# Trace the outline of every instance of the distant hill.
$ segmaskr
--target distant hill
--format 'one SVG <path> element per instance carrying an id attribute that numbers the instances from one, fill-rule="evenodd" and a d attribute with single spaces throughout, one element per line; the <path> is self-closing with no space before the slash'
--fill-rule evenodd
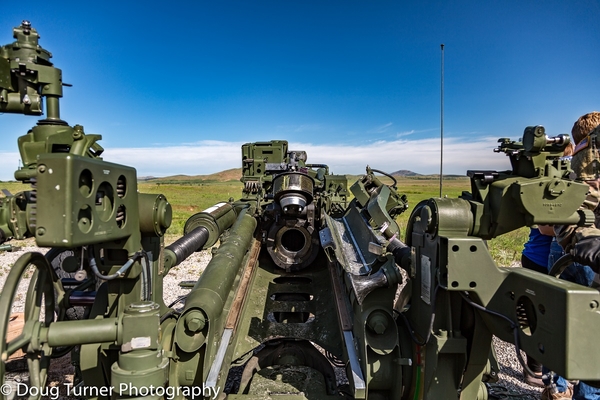
<path id="1" fill-rule="evenodd" d="M 421 174 L 408 170 L 399 170 L 391 173 L 392 176 L 400 177 L 413 178 L 420 180 L 421 179 L 439 179 L 439 174 L 433 174 L 425 175 Z M 465 178 L 467 175 L 444 174 L 444 179 L 458 179 Z"/>
<path id="2" fill-rule="evenodd" d="M 142 182 L 172 183 L 185 182 L 187 183 L 207 181 L 216 182 L 239 181 L 242 175 L 242 168 L 235 168 L 207 175 L 198 175 L 192 176 L 183 174 L 159 178 L 151 176 L 142 177 L 138 177 L 138 181 Z M 391 173 L 392 176 L 404 178 L 409 178 L 421 180 L 439 179 L 439 175 L 424 175 L 408 170 L 399 170 Z M 458 175 L 444 175 L 444 179 L 449 179 L 464 178 L 464 176 Z M 357 179 L 362 175 L 348 175 L 348 179 Z"/>
<path id="3" fill-rule="evenodd" d="M 177 175 L 166 177 L 157 178 L 155 177 L 148 177 L 138 178 L 139 181 L 164 182 L 169 182 L 180 181 L 184 182 L 195 181 L 218 181 L 222 182 L 234 180 L 238 182 L 242 175 L 242 168 L 235 168 L 207 175 L 197 175 L 193 176 L 187 175 Z"/>
<path id="4" fill-rule="evenodd" d="M 411 177 L 416 176 L 420 176 L 422 175 L 409 170 L 397 170 L 399 171 L 392 172 L 391 174 L 392 176 Z"/>

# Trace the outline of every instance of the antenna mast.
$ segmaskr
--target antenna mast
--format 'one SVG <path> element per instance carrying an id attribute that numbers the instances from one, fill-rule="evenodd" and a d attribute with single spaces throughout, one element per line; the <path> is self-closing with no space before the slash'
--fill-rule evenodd
<path id="1" fill-rule="evenodd" d="M 439 176 L 440 182 L 439 184 L 440 188 L 440 198 L 442 197 L 443 181 L 443 143 L 444 121 L 444 44 L 441 44 L 441 103 L 440 126 L 440 178 Z"/>

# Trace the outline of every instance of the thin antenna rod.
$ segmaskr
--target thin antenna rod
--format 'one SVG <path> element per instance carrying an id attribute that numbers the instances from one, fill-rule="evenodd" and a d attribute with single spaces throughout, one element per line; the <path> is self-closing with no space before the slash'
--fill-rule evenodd
<path id="1" fill-rule="evenodd" d="M 439 176 L 440 182 L 439 184 L 440 188 L 440 198 L 442 197 L 443 183 L 443 144 L 444 122 L 444 44 L 441 44 L 441 103 L 440 126 L 440 178 Z"/>

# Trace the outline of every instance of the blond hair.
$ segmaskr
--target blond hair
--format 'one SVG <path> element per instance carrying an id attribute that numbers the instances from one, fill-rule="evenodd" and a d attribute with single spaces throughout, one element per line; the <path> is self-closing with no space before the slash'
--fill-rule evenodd
<path id="1" fill-rule="evenodd" d="M 563 151 L 563 157 L 572 156 L 574 152 L 574 147 L 573 142 L 569 142 L 567 146 L 566 145 Z"/>
<path id="2" fill-rule="evenodd" d="M 600 112 L 594 111 L 580 117 L 574 124 L 571 132 L 573 141 L 577 144 L 593 131 L 596 127 L 600 125 Z"/>

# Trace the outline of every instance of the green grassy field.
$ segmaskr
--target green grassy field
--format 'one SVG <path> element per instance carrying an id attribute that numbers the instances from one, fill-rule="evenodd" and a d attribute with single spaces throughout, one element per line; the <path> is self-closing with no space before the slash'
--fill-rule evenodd
<path id="1" fill-rule="evenodd" d="M 242 185 L 240 181 L 211 182 L 207 181 L 201 183 L 197 182 L 193 183 L 155 183 L 151 182 L 138 183 L 138 190 L 143 193 L 164 194 L 172 206 L 173 212 L 173 221 L 168 231 L 169 235 L 181 236 L 183 232 L 184 225 L 188 218 L 194 214 L 202 211 L 219 202 L 228 201 L 230 198 L 237 199 L 241 197 L 242 189 Z"/>
<path id="2" fill-rule="evenodd" d="M 221 201 L 226 201 L 231 198 L 237 199 L 241 196 L 242 184 L 237 180 L 222 181 L 212 180 L 195 180 L 189 181 L 180 180 L 176 181 L 154 181 L 140 182 L 137 189 L 143 193 L 164 194 L 172 205 L 173 211 L 173 222 L 167 233 L 167 241 L 170 242 L 182 235 L 184 224 L 190 216 L 207 208 Z M 435 178 L 424 178 L 398 178 L 398 191 L 407 195 L 409 202 L 409 209 L 397 218 L 403 237 L 408 219 L 412 210 L 420 201 L 439 196 L 439 180 Z M 497 264 L 507 266 L 519 260 L 524 243 L 527 241 L 529 228 L 523 228 L 487 242 L 491 253 Z M 470 190 L 469 179 L 465 178 L 449 178 L 444 180 L 443 187 L 443 195 L 452 198 L 458 197 L 464 191 Z M 7 188 L 12 193 L 29 189 L 27 185 L 14 182 L 2 182 L 0 188 Z M 349 177 L 351 184 L 357 177 Z"/>

